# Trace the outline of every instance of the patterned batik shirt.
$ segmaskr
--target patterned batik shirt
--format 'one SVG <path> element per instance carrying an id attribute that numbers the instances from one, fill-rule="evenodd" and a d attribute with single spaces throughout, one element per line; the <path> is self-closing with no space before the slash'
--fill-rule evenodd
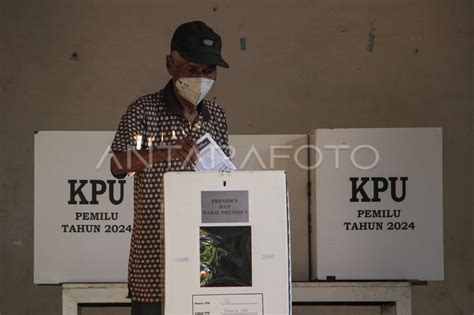
<path id="1" fill-rule="evenodd" d="M 193 169 L 189 166 L 182 167 L 182 162 L 176 159 L 169 161 L 162 161 L 155 163 L 150 167 L 134 174 L 134 215 L 128 267 L 128 295 L 133 301 L 144 302 L 164 302 L 164 212 L 162 208 L 163 192 L 163 174 L 168 171 L 189 171 Z M 130 104 L 126 112 L 122 117 L 115 135 L 111 148 L 114 153 L 126 151 L 132 148 L 136 148 L 141 135 L 141 149 L 148 149 L 150 144 L 154 148 L 175 144 L 176 139 L 191 138 L 195 141 L 208 132 L 229 157 L 228 139 L 226 115 L 222 108 L 213 102 L 206 100 L 201 101 L 198 105 L 198 115 L 192 126 L 184 116 L 181 105 L 174 93 L 171 79 L 163 90 L 139 98 Z"/>

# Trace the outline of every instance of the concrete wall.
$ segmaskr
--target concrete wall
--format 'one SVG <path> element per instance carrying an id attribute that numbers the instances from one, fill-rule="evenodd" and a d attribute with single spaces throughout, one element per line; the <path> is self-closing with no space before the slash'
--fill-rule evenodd
<path id="1" fill-rule="evenodd" d="M 140 95 L 160 89 L 169 79 L 163 66 L 173 28 L 182 22 L 200 18 L 215 28 L 224 38 L 224 54 L 232 69 L 219 71 L 214 97 L 228 111 L 230 132 L 234 134 L 301 134 L 315 128 L 342 127 L 398 127 L 443 126 L 444 147 L 445 265 L 446 281 L 413 288 L 413 314 L 446 315 L 471 314 L 473 310 L 473 179 L 472 27 L 472 0 L 359 1 L 347 0 L 316 1 L 304 0 L 240 0 L 109 1 L 95 0 L 70 1 L 64 0 L 2 0 L 0 4 L 0 139 L 4 150 L 0 157 L 0 311 L 2 315 L 59 314 L 61 309 L 60 288 L 53 286 L 33 286 L 33 130 L 113 130 L 129 102 Z M 372 310 L 333 309 L 325 307 L 304 312 L 308 314 L 373 314 Z M 246 40 L 246 51 L 240 45 L 241 37 Z"/>

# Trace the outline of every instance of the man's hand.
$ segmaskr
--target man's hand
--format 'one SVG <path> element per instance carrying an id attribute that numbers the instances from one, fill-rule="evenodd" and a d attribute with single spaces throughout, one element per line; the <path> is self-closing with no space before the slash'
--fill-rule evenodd
<path id="1" fill-rule="evenodd" d="M 190 139 L 180 139 L 172 146 L 167 148 L 155 149 L 151 151 L 147 149 L 140 150 L 131 152 L 127 151 L 116 153 L 111 159 L 111 171 L 114 176 L 125 176 L 126 173 L 142 171 L 146 167 L 148 167 L 157 162 L 169 160 L 175 158 L 183 162 L 183 166 L 189 165 L 196 166 L 197 162 L 197 155 L 198 151 L 196 143 Z"/>
<path id="2" fill-rule="evenodd" d="M 196 143 L 191 139 L 178 139 L 175 144 L 171 149 L 171 158 L 176 158 L 183 162 L 184 167 L 190 163 L 194 168 L 197 163 L 197 155 L 198 151 Z"/>

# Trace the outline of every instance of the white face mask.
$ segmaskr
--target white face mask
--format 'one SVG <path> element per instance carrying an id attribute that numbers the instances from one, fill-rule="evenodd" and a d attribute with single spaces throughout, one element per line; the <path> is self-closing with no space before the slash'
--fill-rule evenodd
<path id="1" fill-rule="evenodd" d="M 179 94 L 191 103 L 195 105 L 199 104 L 204 97 L 208 94 L 214 82 L 214 80 L 208 78 L 198 77 L 183 77 L 185 78 L 180 78 L 176 80 L 175 85 Z"/>

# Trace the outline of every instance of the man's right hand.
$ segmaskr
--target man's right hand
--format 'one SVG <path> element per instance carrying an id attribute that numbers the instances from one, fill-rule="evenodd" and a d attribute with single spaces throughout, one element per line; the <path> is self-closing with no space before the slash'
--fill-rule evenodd
<path id="1" fill-rule="evenodd" d="M 191 139 L 178 139 L 171 149 L 171 158 L 176 158 L 183 162 L 183 165 L 191 165 L 195 167 L 197 163 L 197 155 L 198 151 L 196 143 Z"/>
<path id="2" fill-rule="evenodd" d="M 154 149 L 150 151 L 146 149 L 130 152 L 126 151 L 117 153 L 111 158 L 111 171 L 113 175 L 119 178 L 123 178 L 128 172 L 137 172 L 142 171 L 145 167 L 149 167 L 154 163 L 175 158 L 183 162 L 183 166 L 191 165 L 191 166 L 195 167 L 197 163 L 197 155 L 198 151 L 196 143 L 190 139 L 180 139 L 172 146 L 165 149 Z"/>

